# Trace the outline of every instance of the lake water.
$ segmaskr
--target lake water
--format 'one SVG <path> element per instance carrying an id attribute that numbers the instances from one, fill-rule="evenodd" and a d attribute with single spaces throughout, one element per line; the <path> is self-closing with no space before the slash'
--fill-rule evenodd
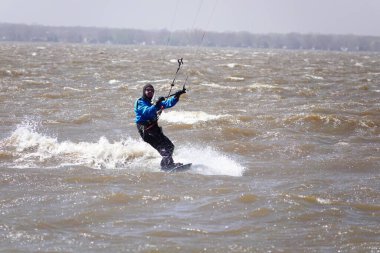
<path id="1" fill-rule="evenodd" d="M 53 44 L 0 43 L 0 190 L 0 251 L 7 252 L 192 252 L 380 252 L 380 53 L 366 53 L 271 50 L 221 48 L 159 47 Z M 167 95 L 178 66 L 177 58 L 183 58 L 184 64 L 179 72 L 173 91 L 181 89 L 186 78 L 188 91 L 175 107 L 164 111 L 158 122 L 176 147 L 174 156 L 175 162 L 193 162 L 192 170 L 180 173 L 166 173 L 159 170 L 160 155 L 141 140 L 134 123 L 133 102 L 142 95 L 142 87 L 149 82 L 155 86 L 156 96 Z"/>

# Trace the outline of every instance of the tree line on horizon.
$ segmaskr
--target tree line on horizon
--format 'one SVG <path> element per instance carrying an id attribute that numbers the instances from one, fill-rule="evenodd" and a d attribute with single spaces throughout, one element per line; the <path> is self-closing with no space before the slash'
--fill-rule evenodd
<path id="1" fill-rule="evenodd" d="M 56 27 L 37 25 L 29 25 L 0 23 L 0 41 L 35 42 L 52 42 L 75 43 L 102 44 L 150 45 L 183 46 L 227 47 L 259 48 L 266 49 L 289 49 L 312 50 L 353 51 L 380 51 L 380 37 L 372 36 L 342 35 L 306 34 L 293 33 L 285 34 L 254 34 L 247 32 L 214 32 L 198 30 L 184 30 L 171 32 L 165 29 L 149 31 L 145 30 L 109 28 L 85 27 Z"/>

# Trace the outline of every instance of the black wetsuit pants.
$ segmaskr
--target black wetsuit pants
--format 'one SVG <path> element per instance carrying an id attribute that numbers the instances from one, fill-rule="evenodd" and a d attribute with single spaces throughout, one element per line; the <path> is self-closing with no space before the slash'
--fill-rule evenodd
<path id="1" fill-rule="evenodd" d="M 137 128 L 139 132 L 140 135 L 144 141 L 148 143 L 159 152 L 162 157 L 161 163 L 161 167 L 163 168 L 168 167 L 173 164 L 173 160 L 172 155 L 174 151 L 174 145 L 163 133 L 161 127 L 158 126 L 157 123 L 153 123 L 155 124 L 147 127 L 143 125 L 137 124 Z"/>

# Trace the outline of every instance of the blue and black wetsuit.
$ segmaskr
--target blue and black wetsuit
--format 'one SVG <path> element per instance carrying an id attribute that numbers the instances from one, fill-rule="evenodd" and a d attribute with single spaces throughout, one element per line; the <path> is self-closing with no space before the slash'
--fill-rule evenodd
<path id="1" fill-rule="evenodd" d="M 174 106 L 179 100 L 178 96 L 173 96 L 157 105 L 153 104 L 149 99 L 144 96 L 135 101 L 134 110 L 136 115 L 135 122 L 137 126 L 138 131 L 143 140 L 148 143 L 159 152 L 162 157 L 161 164 L 161 168 L 164 169 L 170 168 L 174 163 L 172 156 L 174 149 L 174 145 L 169 138 L 164 135 L 161 127 L 159 127 L 157 123 L 158 119 L 158 111 L 160 110 L 169 108 Z"/>

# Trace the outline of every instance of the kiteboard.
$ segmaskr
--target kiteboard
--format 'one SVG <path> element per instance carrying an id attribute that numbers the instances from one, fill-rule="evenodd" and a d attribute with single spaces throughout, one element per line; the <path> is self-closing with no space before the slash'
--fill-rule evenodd
<path id="1" fill-rule="evenodd" d="M 184 164 L 176 166 L 172 168 L 165 170 L 163 171 L 168 172 L 180 172 L 189 170 L 191 167 L 192 163 L 187 163 L 189 164 Z"/>

